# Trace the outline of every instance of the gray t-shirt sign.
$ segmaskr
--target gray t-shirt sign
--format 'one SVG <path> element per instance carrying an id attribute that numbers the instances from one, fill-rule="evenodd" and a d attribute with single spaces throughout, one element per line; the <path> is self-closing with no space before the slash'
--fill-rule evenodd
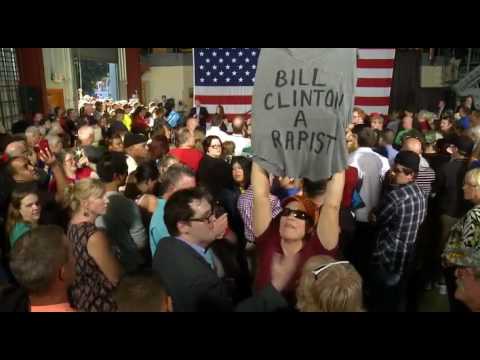
<path id="1" fill-rule="evenodd" d="M 254 153 L 254 160 L 272 174 L 299 178 L 306 177 L 314 181 L 327 178 L 347 167 L 347 151 L 345 143 L 345 129 L 351 120 L 352 114 L 356 81 L 356 48 L 263 48 L 259 57 L 253 94 L 253 118 L 252 145 Z"/>

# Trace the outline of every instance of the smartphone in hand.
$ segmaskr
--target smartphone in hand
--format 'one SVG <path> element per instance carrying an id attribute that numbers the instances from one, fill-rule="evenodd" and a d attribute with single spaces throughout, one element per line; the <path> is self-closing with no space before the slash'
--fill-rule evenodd
<path id="1" fill-rule="evenodd" d="M 41 151 L 46 152 L 47 148 L 48 149 L 50 150 L 48 140 L 44 139 L 41 139 L 38 144 L 34 146 L 34 149 L 37 154 Z"/>

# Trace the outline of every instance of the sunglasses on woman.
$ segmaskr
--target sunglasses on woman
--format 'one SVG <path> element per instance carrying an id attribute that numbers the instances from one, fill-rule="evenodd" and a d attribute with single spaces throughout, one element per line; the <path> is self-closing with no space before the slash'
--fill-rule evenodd
<path id="1" fill-rule="evenodd" d="M 287 217 L 291 215 L 292 214 L 296 219 L 307 220 L 312 220 L 312 218 L 305 212 L 300 210 L 296 210 L 288 208 L 284 208 L 281 213 L 281 216 Z"/>

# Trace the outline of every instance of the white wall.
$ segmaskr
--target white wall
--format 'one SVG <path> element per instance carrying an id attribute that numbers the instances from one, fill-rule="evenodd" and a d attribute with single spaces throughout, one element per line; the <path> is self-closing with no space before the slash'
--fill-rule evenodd
<path id="1" fill-rule="evenodd" d="M 157 67 L 152 67 L 142 75 L 142 83 L 144 91 L 143 96 L 145 104 L 151 101 L 160 101 L 162 95 L 166 95 L 168 99 L 171 97 L 175 99 L 176 103 L 181 99 L 188 107 L 192 107 L 193 101 L 189 96 L 189 89 L 193 87 L 193 66 L 155 66 Z"/>
<path id="2" fill-rule="evenodd" d="M 71 60 L 70 48 L 42 48 L 44 67 L 46 86 L 47 89 L 63 89 L 65 104 L 66 108 L 74 107 L 74 93 L 72 79 L 73 70 Z M 52 74 L 56 73 L 63 77 L 63 80 L 55 83 L 52 79 Z"/>

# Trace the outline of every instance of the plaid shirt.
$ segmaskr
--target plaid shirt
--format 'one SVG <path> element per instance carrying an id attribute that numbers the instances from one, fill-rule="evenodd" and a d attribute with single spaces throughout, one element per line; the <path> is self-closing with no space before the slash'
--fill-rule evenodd
<path id="1" fill-rule="evenodd" d="M 415 242 L 419 228 L 425 219 L 427 208 L 427 200 L 424 193 L 420 188 L 417 183 L 411 183 L 403 186 L 396 187 L 384 196 L 376 212 L 378 230 L 373 258 L 374 264 L 381 264 L 392 275 L 399 279 L 401 278 L 405 270 L 406 262 L 411 261 L 414 253 Z"/>
<path id="2" fill-rule="evenodd" d="M 245 236 L 248 241 L 255 242 L 255 237 L 253 232 L 252 217 L 252 213 L 253 201 L 254 195 L 252 186 L 250 186 L 245 192 L 241 194 L 238 200 L 237 207 L 240 213 L 240 215 L 244 223 Z M 270 195 L 270 201 L 272 212 L 272 218 L 275 218 L 282 210 L 279 199 L 275 195 Z"/>

